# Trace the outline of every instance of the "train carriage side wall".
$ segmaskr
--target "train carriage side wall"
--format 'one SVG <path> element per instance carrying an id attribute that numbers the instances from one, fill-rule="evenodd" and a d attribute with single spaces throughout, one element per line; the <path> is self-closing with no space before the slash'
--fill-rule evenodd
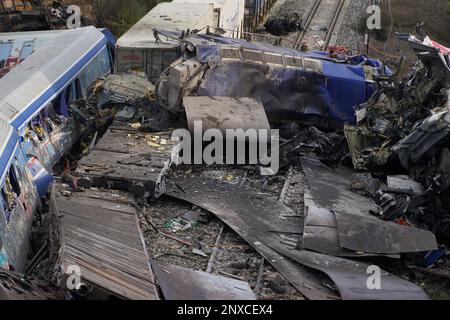
<path id="1" fill-rule="evenodd" d="M 153 35 L 152 28 L 159 28 L 171 31 L 179 31 L 189 29 L 205 30 L 209 26 L 213 26 L 214 22 L 214 12 L 212 3 L 172 3 L 161 3 L 153 9 L 124 35 L 118 41 L 116 47 L 116 55 L 115 72 L 126 72 L 131 70 L 145 72 L 149 77 L 152 82 L 156 82 L 161 74 L 170 64 L 176 60 L 179 54 L 179 44 L 175 41 L 163 38 L 158 43 Z"/>
<path id="2" fill-rule="evenodd" d="M 178 46 L 172 46 L 174 47 L 154 48 L 116 48 L 116 72 L 126 72 L 131 70 L 134 71 L 145 72 L 151 80 L 152 82 L 156 82 L 160 75 L 178 56 Z"/>

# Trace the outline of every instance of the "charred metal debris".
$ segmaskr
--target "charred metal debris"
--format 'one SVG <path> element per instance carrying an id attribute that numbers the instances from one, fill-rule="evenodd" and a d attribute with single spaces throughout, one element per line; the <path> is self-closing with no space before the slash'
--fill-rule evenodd
<path id="1" fill-rule="evenodd" d="M 99 80 L 90 89 L 90 97 L 69 106 L 81 123 L 90 123 L 70 156 L 64 159 L 44 210 L 40 232 L 46 234 L 42 252 L 33 259 L 26 278 L 10 272 L 0 272 L 0 298 L 20 297 L 42 299 L 311 299 L 316 300 L 357 299 L 448 299 L 450 210 L 448 193 L 450 184 L 450 103 L 449 51 L 427 38 L 423 41 L 403 35 L 417 53 L 418 62 L 406 79 L 401 79 L 380 63 L 362 55 L 332 55 L 328 53 L 309 53 L 212 35 L 154 31 L 162 36 L 178 39 L 183 55 L 162 74 L 158 83 L 152 84 L 143 73 L 133 72 L 114 74 Z M 279 148 L 281 170 L 276 175 L 262 176 L 258 165 L 175 165 L 174 161 L 179 155 L 179 141 L 172 141 L 171 134 L 177 126 L 192 129 L 193 121 L 202 119 L 207 127 L 222 130 L 240 128 L 280 128 L 282 135 Z M 67 289 L 66 282 L 74 265 L 81 267 L 82 286 Z M 381 287 L 367 281 L 374 270 L 379 272 Z M 33 279 L 48 279 L 47 285 Z"/>
<path id="2" fill-rule="evenodd" d="M 68 6 L 61 0 L 53 1 L 51 5 L 47 5 L 43 0 L 37 0 L 25 1 L 21 0 L 5 1 L 1 0 L 0 3 L 0 32 L 30 31 L 39 30 L 44 30 L 53 29 L 51 30 L 67 29 L 67 20 L 71 15 L 68 11 Z M 81 16 L 81 22 L 82 26 L 93 25 L 86 16 Z"/>

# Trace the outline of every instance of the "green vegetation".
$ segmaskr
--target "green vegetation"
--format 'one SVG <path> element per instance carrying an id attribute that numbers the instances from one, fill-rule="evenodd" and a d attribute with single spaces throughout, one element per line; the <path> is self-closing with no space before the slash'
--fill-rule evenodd
<path id="1" fill-rule="evenodd" d="M 118 37 L 124 33 L 158 3 L 165 1 L 151 0 L 92 0 L 92 9 L 94 18 L 98 27 L 105 27 L 109 29 Z"/>

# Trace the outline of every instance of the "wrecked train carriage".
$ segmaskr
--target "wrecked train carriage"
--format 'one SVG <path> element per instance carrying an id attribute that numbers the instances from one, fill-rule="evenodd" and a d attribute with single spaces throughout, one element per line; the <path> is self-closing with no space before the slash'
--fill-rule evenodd
<path id="1" fill-rule="evenodd" d="M 191 95 L 204 96 L 249 97 L 261 100 L 272 124 L 282 124 L 290 121 L 316 125 L 341 127 L 344 122 L 354 123 L 356 119 L 354 107 L 367 101 L 376 90 L 375 77 L 393 74 L 390 70 L 379 62 L 363 56 L 348 57 L 343 61 L 332 59 L 327 52 L 300 52 L 296 50 L 259 43 L 227 38 L 215 35 L 188 35 L 182 43 L 184 50 L 184 57 L 172 64 L 161 76 L 157 89 L 157 95 L 160 103 L 170 111 L 179 112 L 183 110 L 182 97 Z M 176 38 L 176 33 L 160 31 L 162 33 Z"/>
<path id="2" fill-rule="evenodd" d="M 84 97 L 89 86 L 98 78 L 111 72 L 111 44 L 103 33 L 92 27 L 56 33 L 46 43 L 22 63 L 0 80 L 0 114 L 2 135 L 6 139 L 2 141 L 1 156 L 1 187 L 0 244 L 2 266 L 22 272 L 27 261 L 29 236 L 34 215 L 40 203 L 40 198 L 46 194 L 52 181 L 53 168 L 57 163 L 86 132 L 86 127 L 91 124 L 91 114 L 71 102 Z"/>

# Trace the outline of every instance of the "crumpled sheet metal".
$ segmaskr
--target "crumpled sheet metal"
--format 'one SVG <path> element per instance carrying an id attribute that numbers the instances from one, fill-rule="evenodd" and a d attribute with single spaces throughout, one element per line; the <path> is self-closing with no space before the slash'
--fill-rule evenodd
<path id="1" fill-rule="evenodd" d="M 222 220 L 264 256 L 264 251 L 259 249 L 269 247 L 284 256 L 283 260 L 292 260 L 314 270 L 323 272 L 330 277 L 337 286 L 342 299 L 427 299 L 426 294 L 416 285 L 382 271 L 382 290 L 370 290 L 366 284 L 370 276 L 367 272 L 369 265 L 362 263 L 303 250 L 295 250 L 282 244 L 276 231 L 281 232 L 294 232 L 285 229 L 294 223 L 288 219 L 282 220 L 279 216 L 281 212 L 282 205 L 276 201 L 268 198 L 262 198 L 252 192 L 225 183 L 202 177 L 179 177 L 172 178 L 172 182 L 180 188 L 173 187 L 168 195 L 188 202 L 209 211 Z M 326 293 L 323 288 L 318 287 L 318 278 L 308 269 L 304 269 L 306 273 L 300 281 L 300 286 L 295 286 L 306 296 L 310 295 L 320 299 Z"/>
<path id="2" fill-rule="evenodd" d="M 446 109 L 431 116 L 424 120 L 421 125 L 414 130 L 405 138 L 396 145 L 393 150 L 396 152 L 404 168 L 408 169 L 411 164 L 418 161 L 434 146 L 440 141 L 449 135 L 450 131 L 450 110 Z"/>
<path id="3" fill-rule="evenodd" d="M 353 192 L 350 190 L 352 171 L 343 167 L 336 169 L 331 169 L 322 164 L 317 158 L 312 155 L 301 157 L 301 164 L 306 176 L 313 198 L 320 207 L 336 212 L 346 213 L 364 216 L 370 216 L 370 211 L 377 212 L 378 208 L 373 200 Z"/>
<path id="4" fill-rule="evenodd" d="M 313 199 L 325 209 L 332 211 L 336 218 L 339 243 L 340 247 L 353 251 L 374 254 L 393 254 L 429 251 L 437 249 L 436 237 L 429 231 L 403 226 L 378 219 L 370 215 L 370 211 L 377 212 L 377 207 L 373 201 L 350 190 L 352 172 L 342 168 L 334 170 L 326 167 L 314 157 L 302 157 L 301 162 L 310 187 Z M 335 249 L 335 255 L 339 255 Z M 333 231 L 328 228 L 328 232 Z"/>
<path id="5" fill-rule="evenodd" d="M 437 250 L 438 246 L 434 234 L 428 231 L 405 226 L 371 217 L 363 217 L 355 215 L 336 213 L 337 227 L 339 235 L 339 242 L 342 247 L 351 250 L 370 253 L 389 254 L 423 252 Z"/>
<path id="6" fill-rule="evenodd" d="M 103 103 L 111 102 L 115 103 L 135 105 L 146 100 L 148 100 L 155 94 L 155 85 L 150 82 L 145 73 L 141 72 L 135 72 L 132 71 L 124 73 L 118 73 L 107 76 L 103 82 L 98 84 L 104 91 L 101 95 L 101 99 Z"/>
<path id="7" fill-rule="evenodd" d="M 366 251 L 350 246 L 343 245 L 341 235 L 338 231 L 338 225 L 335 214 L 331 211 L 320 207 L 316 204 L 310 193 L 309 187 L 305 186 L 305 215 L 306 215 L 304 232 L 302 241 L 303 249 L 338 257 L 359 258 L 374 256 L 378 256 L 379 255 L 370 250 Z M 391 258 L 400 258 L 400 256 L 396 254 L 389 255 L 382 255 Z M 353 232 L 353 227 L 349 229 Z"/>
<path id="8" fill-rule="evenodd" d="M 302 246 L 305 249 L 330 255 L 345 257 L 346 256 L 355 256 L 355 253 L 344 249 L 339 245 L 339 242 L 336 219 L 334 213 L 326 209 L 320 208 L 315 202 L 310 193 L 309 187 L 305 186 L 305 193 L 304 197 L 305 201 L 305 217 L 306 215 Z"/>
<path id="9" fill-rule="evenodd" d="M 256 300 L 251 288 L 247 282 L 227 278 L 208 273 L 180 267 L 173 265 L 152 261 L 151 264 L 164 296 L 166 300 Z"/>
<path id="10" fill-rule="evenodd" d="M 339 296 L 323 284 L 323 276 L 319 276 L 311 270 L 281 255 L 269 247 L 267 243 L 280 240 L 279 234 L 300 234 L 302 228 L 295 218 L 281 219 L 280 215 L 284 214 L 290 217 L 291 213 L 284 205 L 274 200 L 269 200 L 258 195 L 235 187 L 231 185 L 208 178 L 194 177 L 179 177 L 168 180 L 166 195 L 186 201 L 214 214 L 242 237 L 247 242 L 251 245 L 300 292 L 310 300 L 337 300 Z M 186 191 L 181 193 L 180 188 Z"/>
<path id="11" fill-rule="evenodd" d="M 275 242 L 270 244 L 271 248 L 284 255 L 288 255 L 292 259 L 297 262 L 308 267 L 321 271 L 328 275 L 334 282 L 338 288 L 341 295 L 344 300 L 428 300 L 427 296 L 419 286 L 381 270 L 381 285 L 380 289 L 369 289 L 367 284 L 370 276 L 369 270 L 370 264 L 364 263 L 308 251 L 304 250 L 288 250 L 283 246 Z"/>
<path id="12" fill-rule="evenodd" d="M 196 121 L 201 121 L 203 130 L 214 129 L 220 130 L 225 135 L 227 129 L 244 129 L 242 130 L 254 129 L 258 130 L 263 129 L 267 130 L 269 137 L 270 131 L 270 125 L 263 105 L 259 102 L 253 99 L 244 97 L 233 98 L 229 97 L 211 97 L 203 96 L 199 97 L 193 96 L 184 98 L 183 102 L 186 113 L 189 130 L 194 133 L 194 125 Z"/>

